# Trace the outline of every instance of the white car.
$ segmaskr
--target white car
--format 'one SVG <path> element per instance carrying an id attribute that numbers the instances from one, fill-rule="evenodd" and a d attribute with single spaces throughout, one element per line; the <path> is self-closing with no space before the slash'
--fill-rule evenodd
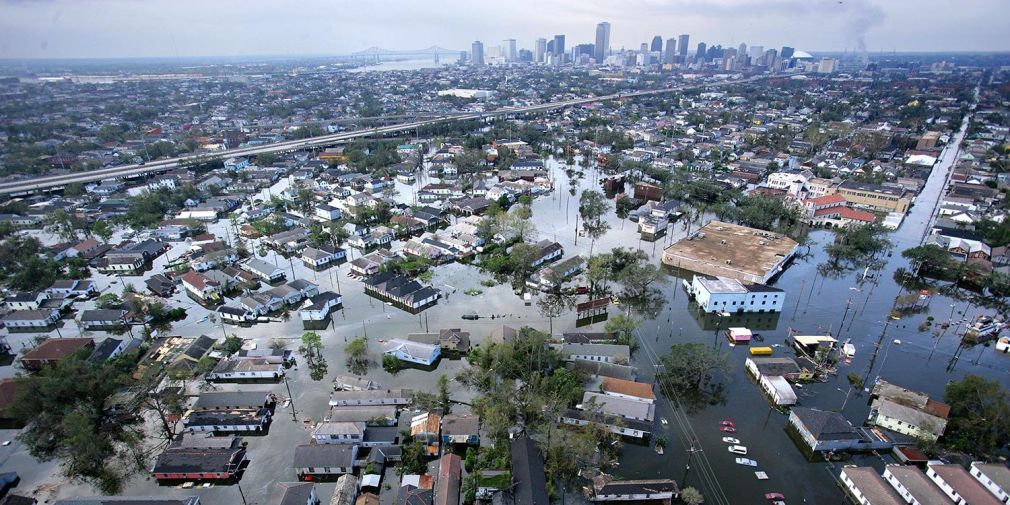
<path id="1" fill-rule="evenodd" d="M 735 454 L 743 455 L 747 455 L 747 447 L 740 445 L 732 445 L 728 447 L 728 451 Z"/>
<path id="2" fill-rule="evenodd" d="M 733 444 L 738 444 L 741 442 L 737 439 L 732 437 L 723 437 L 722 440 L 724 443 Z"/>
<path id="3" fill-rule="evenodd" d="M 757 466 L 757 462 L 753 460 L 745 458 L 735 458 L 735 462 L 738 464 L 746 466 L 756 467 Z"/>

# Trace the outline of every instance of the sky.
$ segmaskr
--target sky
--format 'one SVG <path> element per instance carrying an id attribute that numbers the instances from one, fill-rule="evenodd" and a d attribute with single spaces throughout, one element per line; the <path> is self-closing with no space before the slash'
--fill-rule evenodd
<path id="1" fill-rule="evenodd" d="M 864 43 L 867 51 L 1010 51 L 1010 1 L 1006 0 L 693 0 L 161 0 L 0 0 L 0 59 L 43 58 L 90 58 L 348 54 L 374 46 L 389 49 L 420 49 L 435 45 L 450 49 L 468 50 L 472 41 L 483 40 L 486 46 L 500 45 L 503 39 L 515 38 L 520 48 L 532 48 L 536 38 L 565 34 L 567 46 L 593 42 L 597 22 L 608 21 L 612 24 L 611 48 L 637 48 L 657 35 L 667 38 L 690 33 L 692 51 L 699 41 L 736 48 L 741 42 L 773 48 L 789 45 L 808 52 L 854 50 Z"/>

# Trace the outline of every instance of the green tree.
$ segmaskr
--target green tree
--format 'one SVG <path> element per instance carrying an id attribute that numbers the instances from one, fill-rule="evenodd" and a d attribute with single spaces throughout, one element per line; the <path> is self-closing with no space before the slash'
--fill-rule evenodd
<path id="1" fill-rule="evenodd" d="M 730 370 L 726 353 L 719 352 L 704 344 L 696 343 L 673 344 L 670 351 L 659 359 L 663 369 L 656 377 L 662 385 L 678 395 L 690 406 L 717 399 L 721 396 L 721 388 L 717 386 L 710 387 L 716 373 L 727 374 Z"/>
<path id="2" fill-rule="evenodd" d="M 347 356 L 347 365 L 352 372 L 360 374 L 367 371 L 368 364 L 367 347 L 367 340 L 363 337 L 357 337 L 346 344 L 344 348 L 345 355 Z"/>
<path id="3" fill-rule="evenodd" d="M 243 340 L 235 335 L 230 335 L 225 338 L 223 346 L 223 350 L 229 354 L 234 354 L 240 351 L 243 344 Z"/>
<path id="4" fill-rule="evenodd" d="M 617 344 L 627 345 L 632 349 L 637 348 L 637 340 L 634 335 L 634 331 L 640 326 L 640 321 L 632 316 L 624 314 L 617 314 L 608 320 L 605 326 L 605 331 L 617 333 Z"/>
<path id="5" fill-rule="evenodd" d="M 988 455 L 1010 443 L 1010 396 L 997 380 L 991 380 L 970 373 L 964 379 L 947 383 L 944 394 L 944 400 L 951 408 L 949 419 L 944 439 L 948 445 L 955 449 L 980 456 Z"/>
<path id="6" fill-rule="evenodd" d="M 448 377 L 444 374 L 440 374 L 438 381 L 438 401 L 442 416 L 446 415 L 450 413 L 451 404 L 450 399 L 450 395 L 448 385 Z"/>
<path id="7" fill-rule="evenodd" d="M 630 217 L 630 213 L 633 209 L 633 204 L 630 198 L 625 197 L 623 198 L 617 198 L 615 205 L 615 211 L 618 218 L 622 220 L 621 225 L 622 231 L 626 220 Z"/>
<path id="8" fill-rule="evenodd" d="M 575 303 L 574 297 L 561 293 L 560 291 L 554 290 L 540 297 L 537 301 L 537 306 L 541 315 L 549 318 L 550 329 L 550 333 L 553 334 L 553 319 L 560 316 L 565 312 L 572 309 Z"/>
<path id="9" fill-rule="evenodd" d="M 310 331 L 303 333 L 299 350 L 305 358 L 310 371 L 310 377 L 314 380 L 319 381 L 323 379 L 327 372 L 327 364 L 322 354 L 323 345 L 321 336 L 315 332 Z"/>
<path id="10" fill-rule="evenodd" d="M 610 204 L 603 193 L 595 190 L 583 191 L 579 199 L 579 213 L 583 221 L 583 229 L 592 238 L 589 254 L 591 257 L 595 241 L 609 230 L 610 226 L 604 219 L 605 216 L 610 209 Z"/>
<path id="11" fill-rule="evenodd" d="M 91 226 L 91 232 L 96 236 L 106 242 L 110 240 L 113 234 L 113 229 L 107 221 L 99 220 L 94 222 Z"/>
<path id="12" fill-rule="evenodd" d="M 680 499 L 687 505 L 702 505 L 704 502 L 704 497 L 700 491 L 693 487 L 685 487 L 681 492 Z"/>

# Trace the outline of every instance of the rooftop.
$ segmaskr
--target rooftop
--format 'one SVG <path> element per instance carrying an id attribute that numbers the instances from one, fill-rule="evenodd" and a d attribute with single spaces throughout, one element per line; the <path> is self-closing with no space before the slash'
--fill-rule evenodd
<path id="1" fill-rule="evenodd" d="M 798 245 L 794 240 L 780 234 L 713 220 L 692 235 L 673 244 L 664 251 L 663 262 L 668 265 L 709 274 L 731 275 L 741 281 L 766 278 L 774 273 L 774 269 L 787 257 L 792 255 Z"/>

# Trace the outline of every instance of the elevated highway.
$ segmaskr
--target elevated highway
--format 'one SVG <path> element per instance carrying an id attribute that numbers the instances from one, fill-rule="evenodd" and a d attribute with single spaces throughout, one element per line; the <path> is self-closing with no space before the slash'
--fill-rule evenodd
<path id="1" fill-rule="evenodd" d="M 270 153 L 280 153 L 326 147 L 352 140 L 402 132 L 429 125 L 464 120 L 477 120 L 545 112 L 592 103 L 627 98 L 653 95 L 705 88 L 713 88 L 767 79 L 776 76 L 757 76 L 751 78 L 688 84 L 659 89 L 645 90 L 575 99 L 521 107 L 507 107 L 485 112 L 450 114 L 427 119 L 413 120 L 386 126 L 372 127 L 303 139 L 284 141 L 270 144 L 197 154 L 152 161 L 144 164 L 123 165 L 84 172 L 41 177 L 0 183 L 0 195 L 17 196 L 59 189 L 71 183 L 88 183 L 110 178 L 134 178 L 167 171 L 191 163 L 214 159 L 241 156 L 253 156 Z"/>

